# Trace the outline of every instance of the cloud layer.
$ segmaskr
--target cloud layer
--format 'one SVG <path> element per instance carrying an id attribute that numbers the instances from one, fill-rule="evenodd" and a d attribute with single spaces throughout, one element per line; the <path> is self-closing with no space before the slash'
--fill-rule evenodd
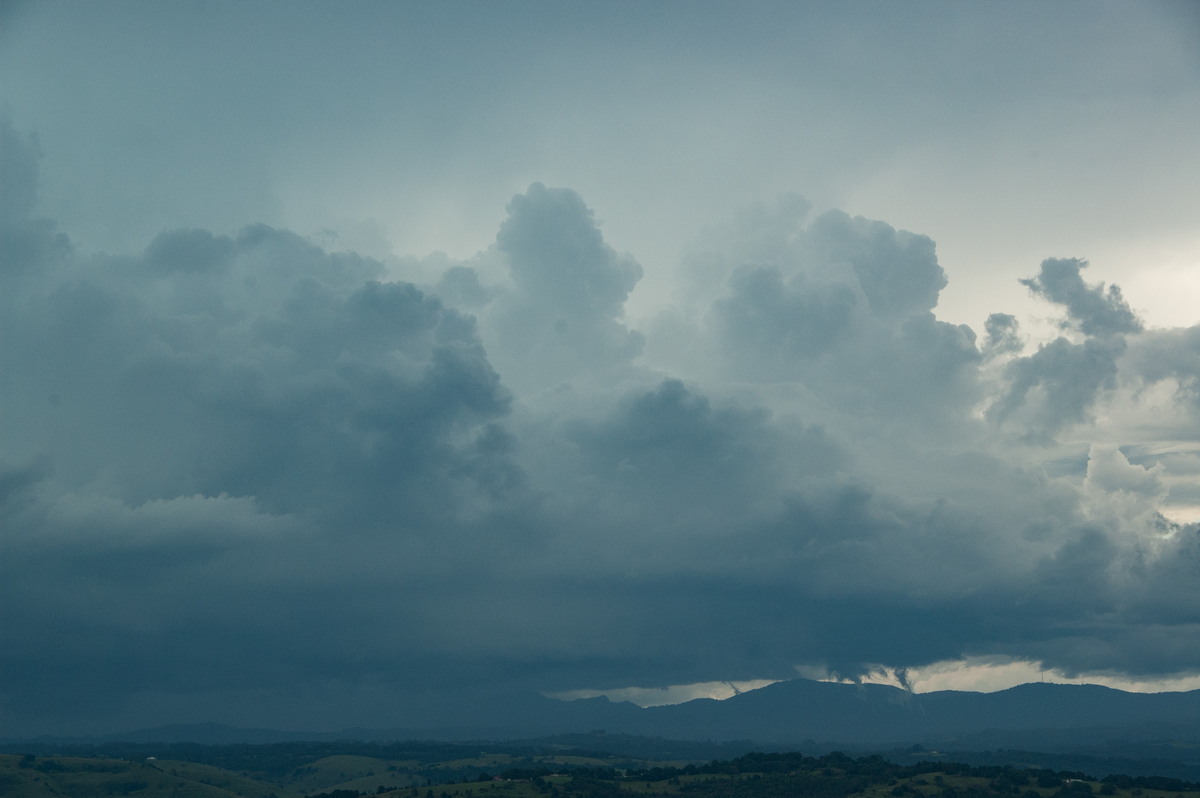
<path id="1" fill-rule="evenodd" d="M 623 309 L 644 268 L 606 241 L 590 207 L 575 191 L 535 184 L 512 198 L 491 246 L 469 259 L 381 260 L 326 249 L 290 231 L 255 224 L 228 236 L 197 229 L 166 230 L 134 257 L 79 252 L 51 221 L 34 217 L 38 144 L 7 125 L 0 136 L 3 296 L 2 622 L 2 734 L 85 730 L 188 719 L 289 726 L 391 725 L 430 696 L 483 689 L 560 691 L 788 677 L 814 667 L 849 676 L 970 657 L 1041 661 L 1063 671 L 1158 675 L 1197 671 L 1200 646 L 1200 528 L 1163 515 L 1194 503 L 1200 386 L 1199 329 L 1145 329 L 1117 286 L 1087 283 L 1082 260 L 1051 257 L 1024 284 L 1062 319 L 1056 338 L 1026 341 L 1016 317 L 998 307 L 981 334 L 935 315 L 946 278 L 930 238 L 834 210 L 815 215 L 795 196 L 749 210 L 688 249 L 689 282 L 644 330 L 632 329 Z"/>

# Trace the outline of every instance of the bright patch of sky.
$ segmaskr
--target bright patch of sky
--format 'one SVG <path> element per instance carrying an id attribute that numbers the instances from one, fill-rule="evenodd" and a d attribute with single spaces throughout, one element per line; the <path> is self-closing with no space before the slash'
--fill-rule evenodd
<path id="1" fill-rule="evenodd" d="M 997 661 L 985 658 L 969 659 L 940 662 L 905 671 L 902 679 L 894 669 L 880 667 L 852 680 L 831 676 L 826 669 L 818 667 L 797 667 L 797 674 L 802 678 L 846 684 L 883 684 L 920 693 L 944 691 L 994 692 L 1033 682 L 1061 684 L 1097 684 L 1129 692 L 1180 692 L 1200 689 L 1200 674 L 1186 674 L 1154 679 L 1138 679 L 1103 673 L 1069 675 L 1057 669 L 1047 669 L 1039 663 L 1026 661 Z M 562 700 L 577 700 L 604 696 L 613 701 L 625 701 L 645 707 L 677 704 L 696 699 L 724 700 L 745 692 L 773 684 L 774 680 L 751 680 L 739 682 L 710 682 L 662 687 L 632 687 L 607 690 L 580 690 L 564 691 L 550 696 Z"/>

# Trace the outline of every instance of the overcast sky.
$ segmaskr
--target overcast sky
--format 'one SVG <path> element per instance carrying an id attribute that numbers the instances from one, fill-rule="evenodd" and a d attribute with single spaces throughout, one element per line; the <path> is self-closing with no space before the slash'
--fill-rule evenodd
<path id="1" fill-rule="evenodd" d="M 1200 687 L 1200 12 L 1193 3 L 262 2 L 0 2 L 0 514 L 0 735 L 91 732 L 196 720 L 303 729 L 398 725 L 397 707 L 474 690 L 679 697 L 797 676 L 905 679 L 917 689 L 1005 686 L 1043 673 L 1147 689 Z"/>

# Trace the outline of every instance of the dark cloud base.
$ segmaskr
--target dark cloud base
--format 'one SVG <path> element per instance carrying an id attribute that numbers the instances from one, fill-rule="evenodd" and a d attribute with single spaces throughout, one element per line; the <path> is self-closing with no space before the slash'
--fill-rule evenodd
<path id="1" fill-rule="evenodd" d="M 162 232 L 138 258 L 79 253 L 51 221 L 35 218 L 37 145 L 6 125 L 2 131 L 3 455 L 0 477 L 3 734 L 80 731 L 195 719 L 308 728 L 397 723 L 397 714 L 431 712 L 437 697 L 787 677 L 812 664 L 846 676 L 978 655 L 1038 660 L 1064 671 L 1163 675 L 1200 668 L 1200 529 L 1165 520 L 1169 470 L 1195 461 L 1137 456 L 1136 424 L 1165 385 L 1171 399 L 1154 411 L 1160 439 L 1195 440 L 1200 378 L 1200 333 L 1144 329 L 1116 286 L 1087 285 L 1082 260 L 1048 259 L 1026 285 L 1063 312 L 1062 335 L 1027 354 L 1017 318 L 995 313 L 983 339 L 933 314 L 947 280 L 930 239 L 834 211 L 805 222 L 806 205 L 789 197 L 763 218 L 748 219 L 723 252 L 692 255 L 706 275 L 644 332 L 629 328 L 623 308 L 643 269 L 606 243 L 587 204 L 573 191 L 534 185 L 512 200 L 494 246 L 463 263 L 448 263 L 433 286 L 404 281 L 402 263 L 327 251 L 288 231 L 253 225 L 230 237 L 193 229 Z"/>

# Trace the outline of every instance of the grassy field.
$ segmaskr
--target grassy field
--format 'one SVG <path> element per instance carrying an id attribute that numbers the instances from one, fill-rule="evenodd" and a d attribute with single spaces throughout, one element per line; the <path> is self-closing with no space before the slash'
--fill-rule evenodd
<path id="1" fill-rule="evenodd" d="M 220 769 L 193 763 L 165 762 L 132 762 L 121 760 L 72 757 L 24 757 L 17 755 L 0 755 L 0 794 L 6 798 L 48 798 L 52 796 L 74 798 L 129 795 L 180 798 L 227 798 L 234 795 L 249 798 L 300 798 L 305 793 L 295 792 Z"/>

